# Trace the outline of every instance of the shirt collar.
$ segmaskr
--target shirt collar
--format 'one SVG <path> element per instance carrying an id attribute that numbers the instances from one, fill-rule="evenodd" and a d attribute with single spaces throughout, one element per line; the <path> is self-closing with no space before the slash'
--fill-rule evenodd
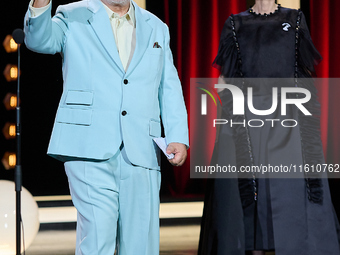
<path id="1" fill-rule="evenodd" d="M 131 0 L 130 3 L 129 9 L 127 13 L 121 17 L 120 18 L 122 18 L 126 17 L 126 18 L 129 22 L 129 18 L 135 27 L 135 8 Z M 113 18 L 119 18 L 119 17 L 119 15 L 111 10 L 109 7 L 102 2 L 108 15 L 110 19 Z"/>

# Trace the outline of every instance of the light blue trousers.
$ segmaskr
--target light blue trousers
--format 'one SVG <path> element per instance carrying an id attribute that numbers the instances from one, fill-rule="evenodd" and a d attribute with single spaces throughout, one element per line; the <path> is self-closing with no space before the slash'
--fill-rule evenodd
<path id="1" fill-rule="evenodd" d="M 77 228 L 76 255 L 114 255 L 116 247 L 119 255 L 159 255 L 159 193 L 161 176 L 160 171 L 147 169 L 135 166 L 130 163 L 127 158 L 123 148 L 117 152 L 115 156 L 108 160 L 99 162 L 81 161 L 70 161 L 65 163 L 65 168 L 69 183 L 72 200 L 77 210 Z"/>

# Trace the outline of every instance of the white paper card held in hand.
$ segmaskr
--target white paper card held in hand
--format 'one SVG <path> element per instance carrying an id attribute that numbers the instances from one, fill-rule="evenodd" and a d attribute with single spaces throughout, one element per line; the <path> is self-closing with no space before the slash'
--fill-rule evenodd
<path id="1" fill-rule="evenodd" d="M 174 154 L 173 153 L 169 154 L 166 153 L 167 146 L 166 139 L 161 137 L 159 138 L 153 138 L 154 141 L 163 152 L 165 156 L 169 159 L 173 159 L 174 158 Z"/>

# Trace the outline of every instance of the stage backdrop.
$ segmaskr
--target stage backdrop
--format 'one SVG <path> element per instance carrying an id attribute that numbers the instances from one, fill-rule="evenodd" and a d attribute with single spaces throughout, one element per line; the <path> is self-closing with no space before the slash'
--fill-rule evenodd
<path id="1" fill-rule="evenodd" d="M 190 78 L 201 77 L 218 77 L 219 73 L 216 69 L 212 67 L 212 63 L 217 53 L 219 44 L 220 35 L 225 21 L 230 14 L 240 12 L 246 10 L 246 1 L 224 0 L 212 0 L 208 1 L 200 0 L 164 0 L 157 3 L 151 0 L 147 0 L 146 5 L 147 9 L 159 16 L 167 23 L 170 29 L 171 41 L 171 47 L 173 51 L 175 64 L 178 70 L 179 75 L 183 85 L 183 90 L 188 112 L 190 117 L 190 100 L 189 102 L 190 89 L 196 89 L 190 87 Z M 162 183 L 168 186 L 167 190 L 171 191 L 172 195 L 181 196 L 200 194 L 204 191 L 204 181 L 198 180 L 190 179 L 189 164 L 189 158 L 181 168 L 173 168 L 173 172 L 163 168 L 163 175 L 173 174 L 172 179 L 176 182 L 170 183 L 166 181 Z M 212 131 L 210 137 L 204 139 L 195 136 L 195 126 L 190 126 L 190 136 L 196 138 L 190 140 L 190 147 L 201 146 L 208 147 L 209 153 L 205 156 L 210 158 L 213 148 L 215 135 Z M 163 12 L 158 11 L 163 7 Z"/>
<path id="2" fill-rule="evenodd" d="M 34 195 L 67 194 L 68 190 L 67 182 L 62 163 L 45 155 L 56 109 L 62 89 L 61 64 L 61 59 L 59 55 L 49 56 L 32 53 L 23 46 L 22 53 L 22 97 L 23 119 L 23 166 L 24 184 Z M 245 0 L 146 0 L 146 8 L 158 16 L 169 25 L 171 36 L 171 46 L 173 50 L 175 62 L 181 78 L 186 102 L 189 108 L 190 77 L 218 77 L 218 72 L 210 66 L 218 50 L 219 38 L 224 22 L 231 13 L 237 13 L 248 8 Z M 311 33 L 316 46 L 324 58 L 317 71 L 319 77 L 340 77 L 339 63 L 340 55 L 340 49 L 337 44 L 340 36 L 337 32 L 340 25 L 340 2 L 328 0 L 301 0 L 301 7 L 310 23 Z M 340 93 L 339 88 L 330 88 L 327 84 L 321 88 L 322 116 L 322 135 L 327 161 L 336 163 L 340 161 L 339 153 L 340 147 L 338 107 L 340 109 L 340 101 L 337 97 Z M 162 193 L 179 197 L 204 193 L 204 181 L 190 179 L 188 161 L 182 168 L 173 168 L 168 164 L 164 162 Z M 3 2 L 4 15 L 0 15 L 0 37 L 1 41 L 16 28 L 23 27 L 23 18 L 27 8 L 29 0 L 12 0 Z M 6 122 L 15 120 L 15 113 L 6 111 L 2 103 L 3 99 L 7 92 L 15 92 L 15 83 L 7 83 L 1 74 L 0 83 L 0 130 Z M 15 63 L 16 57 L 15 53 L 7 54 L 1 45 L 0 54 L 0 69 L 3 70 L 8 63 Z M 13 141 L 6 141 L 0 133 L 0 159 L 6 150 L 14 150 Z M 0 163 L 0 179 L 13 179 L 13 170 L 6 171 Z M 195 139 L 190 146 L 197 146 L 197 143 L 207 146 L 212 151 L 213 144 Z M 54 12 L 57 5 L 75 2 L 72 0 L 60 0 L 52 5 Z M 195 133 L 195 127 L 190 127 L 191 132 Z"/>

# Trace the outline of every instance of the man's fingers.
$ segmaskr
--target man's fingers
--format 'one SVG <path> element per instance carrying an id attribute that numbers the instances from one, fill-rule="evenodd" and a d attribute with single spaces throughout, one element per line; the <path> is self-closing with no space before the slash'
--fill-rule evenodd
<path id="1" fill-rule="evenodd" d="M 175 158 L 170 160 L 169 160 L 171 164 L 175 166 L 179 166 L 183 164 L 184 162 L 183 158 L 181 157 L 180 159 L 178 155 L 177 159 L 175 155 Z"/>
<path id="2" fill-rule="evenodd" d="M 169 144 L 166 151 L 168 154 L 174 153 L 175 151 L 175 147 L 171 144 Z"/>
<path id="3" fill-rule="evenodd" d="M 184 163 L 187 156 L 186 150 L 185 152 L 179 152 L 175 153 L 175 158 L 174 158 L 170 160 L 169 160 L 171 164 L 175 165 L 176 166 L 180 166 L 184 164 L 182 163 Z"/>
<path id="4" fill-rule="evenodd" d="M 187 156 L 187 150 L 186 145 L 179 143 L 170 143 L 167 148 L 167 151 L 165 151 L 169 154 L 173 153 L 175 156 L 173 159 L 169 160 L 170 163 L 175 166 L 182 166 Z"/>

